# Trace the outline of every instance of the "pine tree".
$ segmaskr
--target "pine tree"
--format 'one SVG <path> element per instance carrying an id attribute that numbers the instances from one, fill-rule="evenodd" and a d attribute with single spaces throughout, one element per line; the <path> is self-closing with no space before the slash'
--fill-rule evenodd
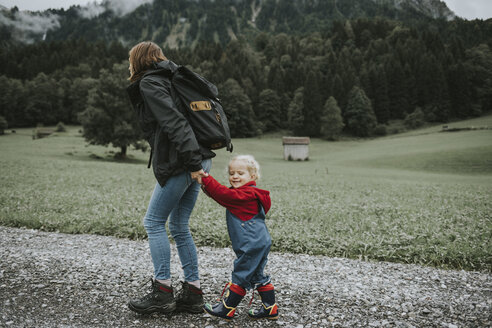
<path id="1" fill-rule="evenodd" d="M 448 88 L 441 64 L 432 54 L 425 54 L 422 59 L 419 75 L 418 87 L 419 93 L 419 101 L 418 105 L 423 108 L 427 121 L 438 121 L 445 122 L 448 118 L 450 110 L 450 106 Z"/>
<path id="2" fill-rule="evenodd" d="M 333 91 L 332 93 L 335 99 L 340 99 L 340 97 L 345 97 L 345 93 L 346 93 L 343 83 L 342 79 L 340 78 L 339 74 L 335 74 L 333 77 L 332 83 L 333 87 Z M 345 107 L 341 106 L 342 110 Z M 339 101 L 338 100 L 339 105 L 341 105 Z"/>
<path id="3" fill-rule="evenodd" d="M 449 96 L 450 94 L 451 108 L 452 116 L 459 118 L 464 118 L 468 116 L 472 115 L 472 104 L 470 84 L 468 76 L 466 71 L 463 65 L 460 63 L 455 65 L 449 69 L 448 74 Z"/>
<path id="4" fill-rule="evenodd" d="M 477 114 L 490 110 L 492 107 L 492 51 L 489 45 L 485 44 L 481 44 L 467 51 L 467 59 L 465 63 L 465 68 L 474 87 L 476 96 L 477 108 L 473 111 Z"/>
<path id="5" fill-rule="evenodd" d="M 306 81 L 304 85 L 303 104 L 304 128 L 305 133 L 309 136 L 319 136 L 320 132 L 320 119 L 323 108 L 323 105 L 321 97 L 321 91 L 319 87 L 321 78 L 319 73 L 312 71 L 310 71 L 307 76 Z"/>
<path id="6" fill-rule="evenodd" d="M 252 107 L 251 101 L 239 84 L 236 80 L 230 78 L 218 87 L 221 92 L 221 100 L 224 106 L 228 119 L 229 126 L 232 137 L 251 137 L 256 135 L 260 132 L 256 123 L 256 117 Z"/>
<path id="7" fill-rule="evenodd" d="M 269 72 L 267 78 L 267 84 L 268 88 L 274 90 L 279 94 L 283 93 L 285 89 L 285 70 L 282 68 L 277 59 L 273 59 L 269 66 L 270 67 Z"/>
<path id="8" fill-rule="evenodd" d="M 305 135 L 304 124 L 304 116 L 303 114 L 304 110 L 303 105 L 304 107 L 303 100 L 304 88 L 300 86 L 295 92 L 293 98 L 289 104 L 288 111 L 288 119 L 289 127 L 295 135 Z"/>
<path id="9" fill-rule="evenodd" d="M 378 69 L 374 67 L 369 71 L 370 79 L 374 94 L 373 95 L 373 107 L 378 123 L 386 124 L 390 118 L 390 99 L 388 95 L 388 84 L 386 76 L 384 69 L 381 64 Z"/>
<path id="10" fill-rule="evenodd" d="M 348 46 L 344 46 L 339 55 L 336 65 L 336 73 L 341 80 L 341 84 L 339 86 L 339 81 L 335 80 L 334 83 L 334 95 L 337 100 L 339 104 L 342 108 L 346 106 L 348 98 L 348 93 L 354 85 L 358 85 L 358 75 L 353 65 L 352 60 L 352 55 L 351 50 Z"/>
<path id="11" fill-rule="evenodd" d="M 20 80 L 16 79 L 8 78 L 4 76 L 0 76 L 0 115 L 5 117 L 11 127 L 33 126 L 35 122 L 30 121 L 26 112 L 27 104 L 31 94 L 27 92 L 25 85 Z"/>
<path id="12" fill-rule="evenodd" d="M 348 128 L 355 136 L 364 137 L 370 136 L 376 126 L 377 121 L 369 99 L 361 88 L 354 86 L 350 92 L 347 107 L 345 113 L 345 120 Z"/>
<path id="13" fill-rule="evenodd" d="M 60 95 L 58 91 L 58 83 L 51 77 L 43 73 L 39 73 L 34 79 L 27 82 L 26 87 L 30 92 L 26 110 L 27 121 L 31 124 L 43 123 L 46 124 L 56 124 L 59 120 L 57 119 L 61 116 L 62 107 Z"/>
<path id="14" fill-rule="evenodd" d="M 0 116 L 0 135 L 3 135 L 6 128 L 7 129 L 8 127 L 8 123 L 6 119 L 2 116 Z"/>
<path id="15" fill-rule="evenodd" d="M 321 117 L 321 136 L 326 139 L 331 140 L 337 140 L 344 126 L 343 120 L 340 109 L 334 97 L 330 97 L 326 102 L 323 108 L 323 113 Z"/>
<path id="16" fill-rule="evenodd" d="M 267 131 L 269 132 L 278 130 L 281 126 L 281 122 L 287 118 L 282 115 L 280 104 L 280 98 L 274 90 L 269 89 L 265 89 L 260 93 L 259 100 L 257 115 L 258 119 L 263 123 L 264 127 L 264 132 Z"/>
<path id="17" fill-rule="evenodd" d="M 409 109 L 408 103 L 409 104 L 404 86 L 405 77 L 403 69 L 400 62 L 393 55 L 385 66 L 385 70 L 388 83 L 388 93 L 391 118 L 395 118 L 400 119 L 404 117 Z"/>
<path id="18" fill-rule="evenodd" d="M 408 128 L 413 129 L 417 128 L 421 126 L 425 123 L 425 117 L 423 112 L 420 107 L 417 107 L 412 113 L 407 115 L 404 120 L 404 125 Z"/>

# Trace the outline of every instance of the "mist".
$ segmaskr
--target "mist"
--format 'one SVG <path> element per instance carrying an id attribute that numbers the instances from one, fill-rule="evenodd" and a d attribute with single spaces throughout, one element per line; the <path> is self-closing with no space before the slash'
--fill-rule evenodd
<path id="1" fill-rule="evenodd" d="M 60 27 L 59 16 L 57 15 L 45 12 L 45 13 L 24 11 L 19 11 L 14 13 L 13 19 L 5 16 L 3 12 L 0 12 L 0 24 L 13 27 L 12 36 L 14 38 L 25 43 L 32 43 L 41 36 L 44 36 L 48 30 L 55 29 Z"/>
<path id="2" fill-rule="evenodd" d="M 108 10 L 110 10 L 118 16 L 123 16 L 134 11 L 138 7 L 145 4 L 152 3 L 154 0 L 105 0 L 101 3 L 93 2 L 88 4 L 88 5 L 80 8 L 79 13 L 82 17 L 87 18 L 93 18 L 98 16 Z"/>
<path id="3" fill-rule="evenodd" d="M 2 10 L 0 13 L 0 25 L 8 26 L 12 28 L 12 37 L 17 40 L 26 43 L 31 43 L 43 39 L 48 31 L 56 29 L 60 27 L 60 17 L 47 11 L 42 12 L 20 11 L 15 12 L 12 18 L 5 14 L 10 12 Z M 153 0 L 105 0 L 101 3 L 95 2 L 89 3 L 85 6 L 79 7 L 78 12 L 81 17 L 89 19 L 96 17 L 109 10 L 118 16 L 123 16 L 132 12 L 139 6 L 153 2 Z"/>

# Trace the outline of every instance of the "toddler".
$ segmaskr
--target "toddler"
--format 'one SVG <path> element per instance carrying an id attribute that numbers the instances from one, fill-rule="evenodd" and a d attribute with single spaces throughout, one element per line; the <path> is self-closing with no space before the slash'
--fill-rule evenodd
<path id="1" fill-rule="evenodd" d="M 237 257 L 234 262 L 234 266 L 232 274 L 232 282 L 227 285 L 228 289 L 223 298 L 216 304 L 212 305 L 208 303 L 204 305 L 205 312 L 229 320 L 233 318 L 237 306 L 245 295 L 247 290 L 256 288 L 262 300 L 262 306 L 256 310 L 250 309 L 248 314 L 251 318 L 258 319 L 263 318 L 278 319 L 278 307 L 275 301 L 274 287 L 270 281 L 270 277 L 264 274 L 264 270 L 271 245 L 271 238 L 265 223 L 265 216 L 271 205 L 269 191 L 257 188 L 256 183 L 260 176 L 258 162 L 250 155 L 240 155 L 232 158 L 228 166 L 229 180 L 231 187 L 227 188 L 219 183 L 210 175 L 202 178 L 202 189 L 212 198 L 226 209 L 226 216 L 227 226 L 233 249 Z"/>

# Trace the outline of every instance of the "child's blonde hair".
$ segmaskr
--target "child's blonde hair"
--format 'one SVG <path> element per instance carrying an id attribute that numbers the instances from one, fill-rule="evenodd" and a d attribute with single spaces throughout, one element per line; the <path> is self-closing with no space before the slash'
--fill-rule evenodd
<path id="1" fill-rule="evenodd" d="M 260 166 L 259 164 L 252 155 L 237 155 L 233 157 L 230 159 L 229 164 L 233 162 L 234 161 L 240 161 L 245 163 L 247 168 L 250 175 L 255 176 L 255 180 L 259 180 L 260 178 Z"/>

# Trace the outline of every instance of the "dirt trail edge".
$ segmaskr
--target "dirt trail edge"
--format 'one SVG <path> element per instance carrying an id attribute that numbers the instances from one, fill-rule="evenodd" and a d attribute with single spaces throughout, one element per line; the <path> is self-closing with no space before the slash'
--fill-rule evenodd
<path id="1" fill-rule="evenodd" d="M 147 242 L 92 235 L 73 235 L 32 230 L 0 227 L 0 326 L 17 327 L 257 327 L 464 327 L 492 327 L 492 275 L 487 273 L 445 270 L 419 266 L 379 262 L 368 262 L 330 257 L 271 253 L 266 269 L 277 289 L 280 317 L 278 321 L 265 322 L 251 321 L 246 314 L 251 293 L 247 294 L 239 308 L 235 320 L 231 323 L 212 318 L 205 314 L 184 314 L 139 316 L 127 309 L 128 299 L 145 294 L 153 272 Z M 201 247 L 199 253 L 201 280 L 207 301 L 212 301 L 219 296 L 223 286 L 229 280 L 234 256 L 232 250 Z M 180 268 L 176 250 L 172 244 L 172 271 L 174 288 L 180 289 Z M 256 295 L 252 306 L 258 306 L 260 298 Z"/>

